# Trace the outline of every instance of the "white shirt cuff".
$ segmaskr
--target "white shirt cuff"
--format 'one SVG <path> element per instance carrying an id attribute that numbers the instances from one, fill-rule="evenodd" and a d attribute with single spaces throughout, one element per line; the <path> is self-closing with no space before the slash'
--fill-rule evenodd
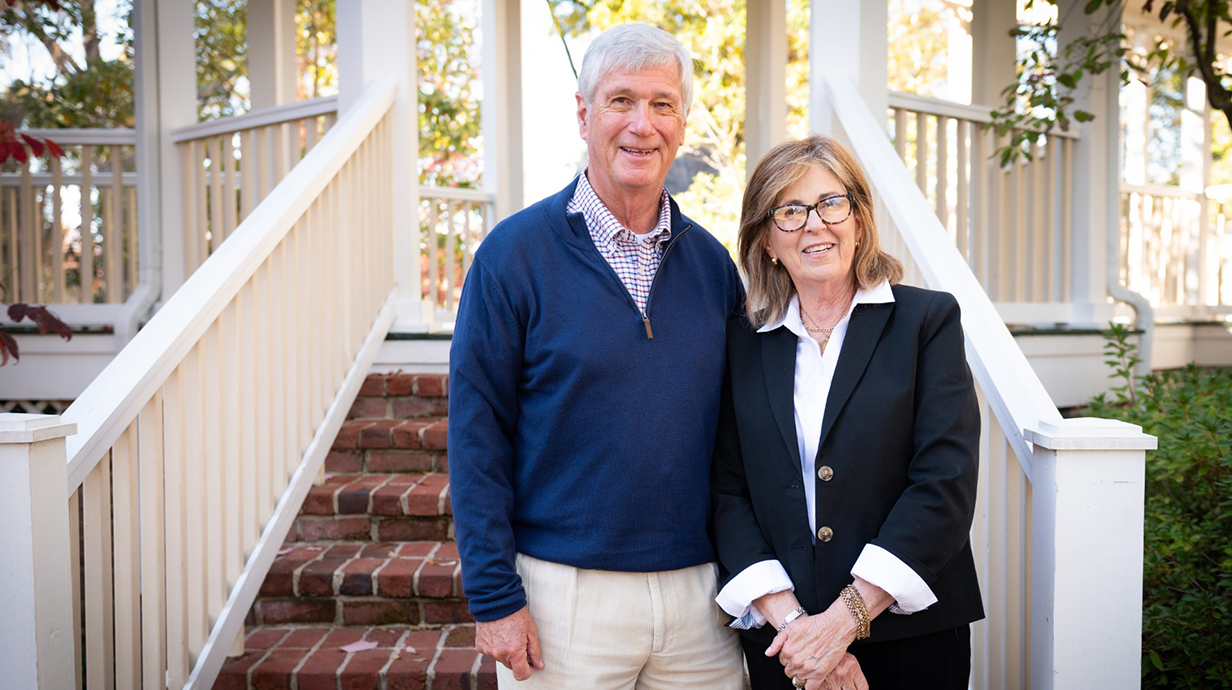
<path id="1" fill-rule="evenodd" d="M 909 614 L 924 610 L 939 600 L 918 574 L 901 560 L 883 548 L 872 544 L 867 544 L 851 570 L 852 575 L 863 579 L 889 593 L 896 601 L 897 608 L 903 613 Z"/>
<path id="2" fill-rule="evenodd" d="M 766 623 L 765 617 L 752 605 L 753 601 L 768 594 L 795 589 L 792 582 L 779 560 L 765 560 L 750 565 L 730 580 L 717 595 L 715 601 L 727 613 L 737 619 L 730 626 L 739 629 L 750 629 L 760 627 Z"/>

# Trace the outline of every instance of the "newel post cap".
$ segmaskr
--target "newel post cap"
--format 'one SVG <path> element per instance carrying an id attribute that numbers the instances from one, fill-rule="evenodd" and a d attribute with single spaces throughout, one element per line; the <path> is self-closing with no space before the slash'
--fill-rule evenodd
<path id="1" fill-rule="evenodd" d="M 1024 429 L 1025 439 L 1038 446 L 1052 450 L 1155 450 L 1158 446 L 1158 438 L 1143 432 L 1140 426 L 1117 420 L 1097 418 L 1075 418 L 1040 421 L 1035 429 Z"/>
<path id="2" fill-rule="evenodd" d="M 0 413 L 0 444 L 27 444 L 65 437 L 76 433 L 77 429 L 75 423 L 62 423 L 59 415 L 42 415 L 7 413 Z"/>

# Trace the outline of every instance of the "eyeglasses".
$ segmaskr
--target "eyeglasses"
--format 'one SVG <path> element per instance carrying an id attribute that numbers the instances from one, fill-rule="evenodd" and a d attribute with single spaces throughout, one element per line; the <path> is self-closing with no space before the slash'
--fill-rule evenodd
<path id="1" fill-rule="evenodd" d="M 851 194 L 829 196 L 811 205 L 795 204 L 787 204 L 775 207 L 769 210 L 768 214 L 778 229 L 784 232 L 795 232 L 801 230 L 807 224 L 810 211 L 815 211 L 822 222 L 827 225 L 834 225 L 844 222 L 851 214 L 854 200 Z"/>

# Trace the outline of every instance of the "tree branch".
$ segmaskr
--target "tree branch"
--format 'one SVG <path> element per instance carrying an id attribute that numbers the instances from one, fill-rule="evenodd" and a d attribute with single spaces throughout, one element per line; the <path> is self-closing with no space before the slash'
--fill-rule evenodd
<path id="1" fill-rule="evenodd" d="M 1218 16 L 1213 7 L 1207 9 L 1209 43 L 1203 47 L 1202 28 L 1191 6 L 1190 0 L 1178 0 L 1174 8 L 1184 19 L 1188 30 L 1190 46 L 1195 58 L 1196 66 L 1207 88 L 1207 98 L 1212 106 L 1224 113 L 1230 126 L 1232 126 L 1232 95 L 1223 85 L 1214 67 L 1215 36 Z"/>
<path id="2" fill-rule="evenodd" d="M 81 72 L 81 68 L 77 63 L 59 44 L 55 39 L 47 34 L 33 9 L 24 3 L 19 1 L 11 7 L 16 13 L 21 26 L 26 32 L 33 36 L 45 47 L 56 66 L 58 71 L 64 74 Z"/>

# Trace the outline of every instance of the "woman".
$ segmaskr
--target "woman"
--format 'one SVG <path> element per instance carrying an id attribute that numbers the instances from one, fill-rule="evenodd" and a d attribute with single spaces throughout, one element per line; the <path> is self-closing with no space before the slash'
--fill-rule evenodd
<path id="1" fill-rule="evenodd" d="M 712 476 L 715 537 L 725 580 L 716 601 L 737 620 L 754 689 L 863 687 L 859 673 L 845 656 L 849 647 L 873 690 L 967 687 L 970 668 L 970 623 L 984 616 L 968 537 L 976 495 L 979 419 L 973 382 L 965 362 L 959 308 L 951 295 L 900 285 L 902 265 L 880 249 L 868 184 L 851 154 L 830 137 L 817 136 L 777 146 L 760 161 L 744 194 L 738 256 L 749 281 L 747 319 L 728 324 L 728 369 Z"/>

